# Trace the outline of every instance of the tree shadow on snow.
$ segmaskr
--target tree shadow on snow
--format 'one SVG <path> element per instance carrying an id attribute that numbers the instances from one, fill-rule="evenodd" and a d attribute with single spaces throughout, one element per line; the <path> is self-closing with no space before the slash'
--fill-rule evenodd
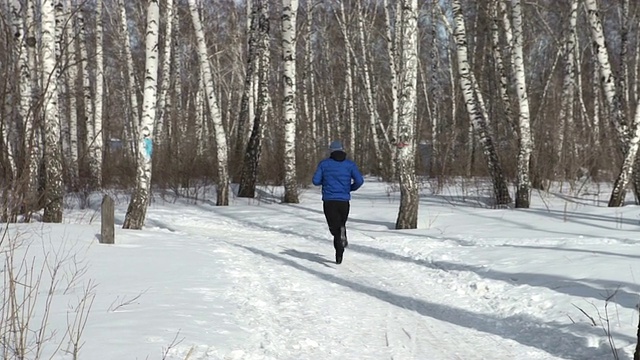
<path id="1" fill-rule="evenodd" d="M 324 280 L 370 296 L 379 300 L 401 308 L 414 311 L 419 314 L 456 325 L 499 336 L 506 339 L 510 339 L 524 345 L 542 350 L 565 359 L 578 360 L 601 358 L 605 354 L 611 354 L 608 345 L 604 342 L 597 348 L 590 348 L 586 346 L 587 339 L 573 334 L 562 324 L 555 322 L 542 323 L 533 318 L 521 315 L 517 315 L 501 318 L 488 314 L 480 314 L 462 309 L 434 303 L 412 297 L 397 294 L 330 274 L 311 269 L 289 259 L 248 246 L 234 245 L 253 253 L 310 274 Z M 601 335 L 601 329 L 593 328 L 593 335 Z M 616 337 L 623 337 L 631 343 L 635 339 L 617 334 Z M 596 352 L 600 356 L 594 356 Z"/>
<path id="2" fill-rule="evenodd" d="M 548 288 L 559 293 L 593 299 L 594 301 L 603 302 L 608 295 L 616 291 L 616 295 L 610 301 L 626 308 L 635 309 L 638 301 L 637 295 L 640 291 L 640 285 L 626 282 L 595 279 L 573 279 L 556 275 L 525 273 L 511 273 L 498 271 L 479 266 L 443 261 L 433 261 L 426 259 L 419 259 L 394 253 L 383 249 L 359 244 L 355 241 L 349 243 L 350 251 L 387 260 L 416 264 L 423 267 L 443 271 L 464 271 L 474 273 L 483 278 L 505 282 L 516 285 L 525 285 Z M 227 217 L 241 224 L 250 228 L 266 230 L 288 235 L 303 239 L 328 245 L 332 241 L 328 238 L 290 229 L 282 229 L 260 222 L 253 221 L 244 214 L 235 214 L 219 211 L 215 211 L 218 215 Z M 455 239 L 433 237 L 434 240 L 451 240 L 456 241 Z"/>

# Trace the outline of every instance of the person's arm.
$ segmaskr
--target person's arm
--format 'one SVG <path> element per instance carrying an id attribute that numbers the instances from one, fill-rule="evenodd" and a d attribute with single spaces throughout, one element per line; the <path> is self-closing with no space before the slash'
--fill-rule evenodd
<path id="1" fill-rule="evenodd" d="M 357 190 L 363 185 L 364 181 L 363 177 L 358 168 L 357 165 L 354 164 L 351 172 L 351 176 L 353 180 L 353 182 L 351 185 L 351 191 L 355 191 Z"/>
<path id="2" fill-rule="evenodd" d="M 322 183 L 323 172 L 321 164 L 322 163 L 318 164 L 317 168 L 314 174 L 312 179 L 312 183 L 316 186 L 320 186 Z"/>

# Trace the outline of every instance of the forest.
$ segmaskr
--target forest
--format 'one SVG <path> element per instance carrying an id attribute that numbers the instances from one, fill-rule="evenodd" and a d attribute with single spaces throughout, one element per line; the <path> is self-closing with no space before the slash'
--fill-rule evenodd
<path id="1" fill-rule="evenodd" d="M 3 222 L 30 221 L 32 214 L 43 211 L 43 222 L 61 222 L 65 196 L 118 188 L 132 194 L 125 228 L 142 228 L 151 192 L 216 185 L 217 205 L 228 205 L 230 184 L 238 184 L 232 196 L 253 197 L 258 185 L 285 186 L 284 203 L 297 203 L 299 189 L 310 185 L 311 174 L 332 140 L 341 140 L 363 173 L 400 186 L 402 198 L 395 228 L 416 228 L 418 187 L 422 179 L 435 179 L 442 184 L 455 177 L 487 179 L 496 207 L 528 208 L 532 189 L 545 189 L 551 181 L 575 182 L 586 179 L 614 183 L 608 206 L 623 206 L 626 191 L 640 192 L 637 152 L 640 141 L 638 3 L 628 0 L 432 0 L 245 0 L 0 0 L 0 109 L 0 215 Z"/>

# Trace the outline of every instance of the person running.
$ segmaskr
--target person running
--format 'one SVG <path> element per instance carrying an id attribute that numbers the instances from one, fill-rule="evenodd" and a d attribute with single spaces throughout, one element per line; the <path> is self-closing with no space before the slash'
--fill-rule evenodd
<path id="1" fill-rule="evenodd" d="M 312 181 L 315 186 L 322 186 L 323 211 L 330 231 L 334 238 L 335 258 L 337 265 L 342 263 L 344 250 L 348 245 L 346 230 L 346 224 L 348 217 L 350 208 L 351 192 L 358 190 L 363 185 L 364 180 L 357 166 L 353 161 L 349 160 L 341 142 L 339 141 L 333 141 L 329 148 L 330 156 L 320 161 L 313 177 Z"/>

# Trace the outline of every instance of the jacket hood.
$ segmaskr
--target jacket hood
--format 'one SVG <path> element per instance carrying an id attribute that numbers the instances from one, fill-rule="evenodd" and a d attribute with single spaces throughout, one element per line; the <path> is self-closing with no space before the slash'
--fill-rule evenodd
<path id="1" fill-rule="evenodd" d="M 339 151 L 334 151 L 330 154 L 330 158 L 336 161 L 342 162 L 343 161 L 346 159 L 346 152 L 338 150 Z"/>

